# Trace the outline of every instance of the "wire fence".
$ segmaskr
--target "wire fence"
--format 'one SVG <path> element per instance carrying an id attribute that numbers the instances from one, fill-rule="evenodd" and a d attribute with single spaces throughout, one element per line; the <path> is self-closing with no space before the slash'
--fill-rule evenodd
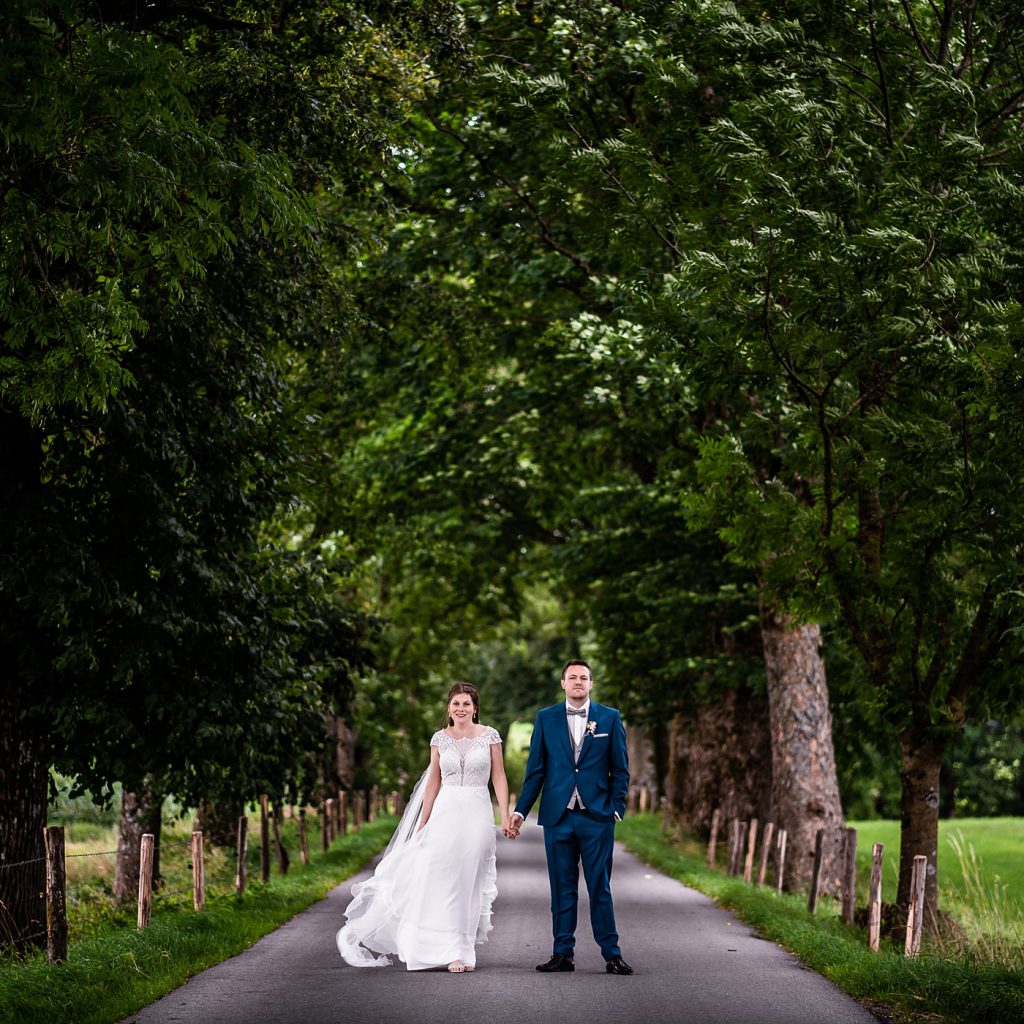
<path id="1" fill-rule="evenodd" d="M 12 941 L 8 940 L 0 942 L 0 949 L 11 948 L 19 948 L 23 947 L 39 938 L 45 938 L 49 933 L 44 929 L 26 936 L 22 936 L 17 939 Z"/>
<path id="2" fill-rule="evenodd" d="M 746 820 L 736 817 L 729 822 L 729 835 L 720 844 L 726 854 L 723 865 L 719 853 L 719 830 L 726 822 L 720 808 L 714 808 L 705 860 L 709 868 L 723 866 L 727 874 L 757 887 L 766 884 L 768 863 L 774 862 L 775 878 L 773 887 L 779 894 L 783 893 L 786 864 L 788 831 L 770 821 L 761 823 L 756 817 Z M 807 912 L 816 914 L 821 893 L 826 891 L 838 896 L 841 922 L 850 926 L 857 924 L 857 829 L 836 824 L 829 827 L 816 829 L 814 837 L 814 856 L 807 897 Z M 901 921 L 904 956 L 914 958 L 920 955 L 926 878 L 929 862 L 924 855 L 914 858 L 913 877 L 905 930 Z M 871 872 L 863 923 L 867 925 L 868 949 L 879 953 L 883 928 L 882 882 L 884 845 L 876 842 L 871 847 Z M 669 824 L 670 813 L 666 807 L 664 823 Z"/>
<path id="3" fill-rule="evenodd" d="M 285 826 L 283 808 L 279 803 L 271 816 L 267 797 L 260 800 L 260 822 L 250 831 L 247 817 L 239 820 L 239 834 L 249 837 L 235 857 L 225 847 L 210 847 L 198 830 L 185 839 L 160 839 L 146 833 L 136 851 L 122 839 L 114 849 L 66 851 L 64 825 L 46 829 L 48 855 L 60 859 L 49 865 L 46 883 L 29 895 L 21 895 L 27 883 L 16 885 L 10 873 L 15 869 L 33 872 L 33 887 L 43 881 L 39 867 L 49 863 L 47 855 L 0 865 L 0 955 L 36 953 L 40 939 L 47 939 L 50 963 L 66 959 L 70 916 L 72 932 L 83 934 L 124 924 L 134 898 L 125 892 L 126 887 L 138 886 L 138 927 L 148 926 L 154 902 L 166 905 L 192 895 L 196 911 L 204 908 L 207 891 L 241 895 L 249 879 L 269 882 L 272 862 L 278 861 L 278 873 L 286 873 L 290 858 L 281 837 Z M 292 834 L 288 842 L 299 842 L 303 863 L 308 863 L 308 836 L 320 833 L 324 850 L 329 849 L 335 839 L 388 811 L 388 796 L 370 790 L 339 794 L 340 799 L 324 800 L 307 819 L 307 808 L 297 814 L 290 808 Z M 391 810 L 398 809 L 398 794 L 391 794 Z M 28 903 L 39 907 L 36 915 L 23 909 Z M 5 890 L 13 897 L 5 901 Z"/>
<path id="4" fill-rule="evenodd" d="M 45 926 L 46 920 L 45 893 L 39 888 L 24 895 L 11 895 L 21 893 L 29 886 L 38 886 L 42 875 L 36 866 L 40 866 L 45 870 L 46 856 L 0 864 L 0 950 L 21 949 L 47 934 Z M 35 914 L 23 912 L 21 908 L 34 905 L 38 910 Z M 26 927 L 37 929 L 27 935 L 23 934 Z M 18 871 L 23 875 L 28 874 L 30 878 L 19 877 Z"/>
<path id="5" fill-rule="evenodd" d="M 39 857 L 17 862 L 0 864 L 0 870 L 4 870 L 31 864 L 40 863 L 46 863 L 46 857 Z"/>

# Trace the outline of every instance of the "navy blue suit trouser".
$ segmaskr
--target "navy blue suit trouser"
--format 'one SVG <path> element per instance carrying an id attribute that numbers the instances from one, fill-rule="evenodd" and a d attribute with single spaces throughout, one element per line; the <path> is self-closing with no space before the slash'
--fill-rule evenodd
<path id="1" fill-rule="evenodd" d="M 573 956 L 578 909 L 578 889 L 579 867 L 581 860 L 589 896 L 591 923 L 594 937 L 605 959 L 620 955 L 610 885 L 614 840 L 614 823 L 595 820 L 585 810 L 567 810 L 555 825 L 545 826 L 543 830 L 550 885 L 554 940 L 553 952 Z"/>

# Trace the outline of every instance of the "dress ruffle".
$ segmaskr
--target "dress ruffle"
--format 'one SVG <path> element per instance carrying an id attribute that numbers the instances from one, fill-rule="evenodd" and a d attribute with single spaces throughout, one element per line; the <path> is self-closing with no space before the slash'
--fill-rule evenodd
<path id="1" fill-rule="evenodd" d="M 346 910 L 347 922 L 337 934 L 337 948 L 348 964 L 359 967 L 389 966 L 394 955 L 412 971 L 445 965 L 457 959 L 471 965 L 476 961 L 475 946 L 486 941 L 492 928 L 492 904 L 497 895 L 496 872 L 496 832 L 488 787 L 442 785 L 434 804 L 428 824 L 406 844 L 397 846 L 382 859 L 371 879 L 353 887 L 353 898 Z"/>

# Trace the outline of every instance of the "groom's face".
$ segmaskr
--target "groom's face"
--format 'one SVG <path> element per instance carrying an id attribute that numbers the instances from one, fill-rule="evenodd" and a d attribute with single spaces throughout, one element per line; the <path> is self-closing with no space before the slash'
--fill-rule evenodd
<path id="1" fill-rule="evenodd" d="M 562 688 L 566 694 L 568 700 L 580 706 L 588 697 L 592 687 L 592 680 L 590 672 L 585 666 L 577 665 L 569 665 L 561 681 Z"/>

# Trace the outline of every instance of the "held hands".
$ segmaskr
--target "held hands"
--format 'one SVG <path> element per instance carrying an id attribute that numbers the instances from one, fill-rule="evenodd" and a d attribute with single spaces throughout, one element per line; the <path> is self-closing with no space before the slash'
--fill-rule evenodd
<path id="1" fill-rule="evenodd" d="M 518 837 L 523 820 L 522 816 L 517 813 L 513 813 L 512 817 L 503 816 L 502 829 L 504 835 L 508 838 L 513 840 Z"/>

